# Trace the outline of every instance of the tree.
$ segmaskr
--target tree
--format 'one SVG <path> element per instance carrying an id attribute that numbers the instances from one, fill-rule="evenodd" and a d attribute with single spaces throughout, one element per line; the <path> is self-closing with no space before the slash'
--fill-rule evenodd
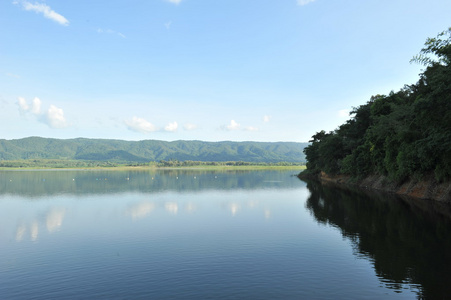
<path id="1" fill-rule="evenodd" d="M 412 85 L 405 85 L 399 92 L 391 92 L 388 96 L 380 95 L 373 96 L 367 103 L 353 109 L 351 113 L 352 118 L 333 132 L 327 133 L 321 131 L 312 136 L 311 145 L 304 149 L 308 162 L 307 167 L 313 174 L 322 171 L 332 174 L 342 173 L 358 176 L 365 176 L 369 174 L 384 174 L 398 181 L 414 176 L 434 172 L 437 179 L 442 181 L 451 177 L 451 27 L 449 29 L 438 34 L 436 38 L 428 38 L 423 49 L 410 61 L 421 63 L 426 66 L 417 83 Z"/>
<path id="2" fill-rule="evenodd" d="M 412 58 L 410 62 L 416 62 L 428 67 L 432 67 L 438 65 L 449 66 L 451 62 L 451 27 L 446 30 L 440 33 L 434 38 L 427 38 L 425 43 L 425 47 L 421 49 L 420 53 Z M 436 57 L 430 57 L 431 54 Z"/>

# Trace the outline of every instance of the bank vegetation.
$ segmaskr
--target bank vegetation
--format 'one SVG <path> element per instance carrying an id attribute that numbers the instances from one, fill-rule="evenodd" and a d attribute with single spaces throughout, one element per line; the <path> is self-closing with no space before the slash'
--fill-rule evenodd
<path id="1" fill-rule="evenodd" d="M 350 119 L 332 132 L 321 131 L 312 136 L 311 143 L 304 151 L 307 159 L 307 170 L 304 176 L 320 176 L 325 174 L 330 177 L 348 176 L 358 181 L 372 176 L 379 176 L 387 179 L 390 183 L 401 184 L 410 181 L 432 180 L 439 184 L 451 181 L 451 27 L 434 38 L 428 38 L 423 49 L 411 61 L 425 66 L 417 83 L 405 86 L 397 92 L 392 91 L 389 95 L 375 95 L 365 104 L 353 108 Z"/>

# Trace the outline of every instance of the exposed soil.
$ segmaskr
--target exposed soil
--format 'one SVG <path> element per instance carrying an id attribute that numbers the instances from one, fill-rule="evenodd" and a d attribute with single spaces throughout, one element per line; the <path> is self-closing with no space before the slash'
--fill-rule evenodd
<path id="1" fill-rule="evenodd" d="M 399 184 L 395 183 L 384 176 L 378 175 L 369 176 L 361 180 L 357 180 L 349 176 L 343 175 L 331 176 L 323 172 L 316 178 L 321 181 L 334 183 L 339 185 L 343 184 L 357 186 L 361 188 L 378 190 L 388 192 L 390 192 L 419 199 L 434 200 L 447 203 L 451 203 L 451 181 L 440 183 L 436 181 L 433 175 L 426 176 L 421 180 L 411 179 Z M 302 175 L 299 176 L 302 180 Z"/>

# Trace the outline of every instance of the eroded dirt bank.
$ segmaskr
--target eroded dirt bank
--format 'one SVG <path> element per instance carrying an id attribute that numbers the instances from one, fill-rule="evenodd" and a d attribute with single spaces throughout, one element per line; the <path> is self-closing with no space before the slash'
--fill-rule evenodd
<path id="1" fill-rule="evenodd" d="M 435 179 L 433 175 L 429 176 L 425 176 L 422 180 L 411 179 L 401 184 L 396 184 L 389 180 L 385 176 L 377 175 L 369 176 L 363 179 L 359 180 L 354 179 L 349 176 L 341 175 L 331 176 L 323 172 L 317 177 L 320 181 L 334 183 L 338 185 L 351 185 L 366 189 L 371 189 L 394 193 L 419 199 L 434 200 L 447 203 L 451 203 L 451 181 L 440 183 L 438 183 Z M 302 173 L 298 176 L 302 179 L 303 177 Z"/>

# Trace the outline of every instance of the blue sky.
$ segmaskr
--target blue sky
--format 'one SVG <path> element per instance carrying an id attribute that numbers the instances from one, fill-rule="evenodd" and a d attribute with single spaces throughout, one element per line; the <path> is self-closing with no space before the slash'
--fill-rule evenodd
<path id="1" fill-rule="evenodd" d="M 420 51 L 427 37 L 432 37 L 451 26 L 451 1 L 447 0 L 235 0 L 86 0 L 72 1 L 50 0 L 4 0 L 0 4 L 0 138 L 13 139 L 34 136 L 58 138 L 109 138 L 131 140 L 157 139 L 161 140 L 250 141 L 283 141 L 306 142 L 317 131 L 335 129 L 349 118 L 348 113 L 353 107 L 366 103 L 373 94 L 385 94 L 416 82 L 423 66 L 408 63 L 410 59 Z"/>

